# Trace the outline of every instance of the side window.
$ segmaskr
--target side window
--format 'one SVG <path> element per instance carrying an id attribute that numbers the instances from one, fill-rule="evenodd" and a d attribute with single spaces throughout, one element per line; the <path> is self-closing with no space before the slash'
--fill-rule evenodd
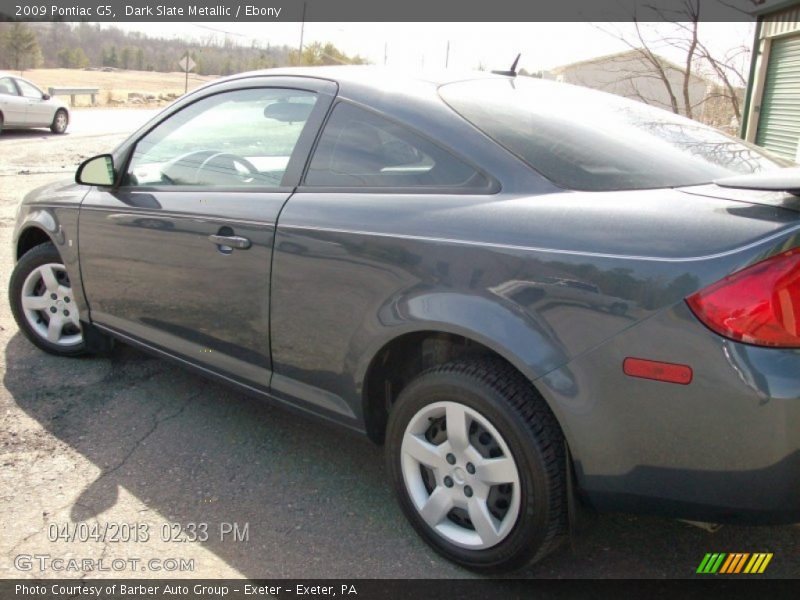
<path id="1" fill-rule="evenodd" d="M 29 98 L 42 99 L 43 95 L 41 91 L 33 85 L 24 80 L 16 79 L 17 83 L 24 97 Z"/>
<path id="2" fill-rule="evenodd" d="M 7 78 L 0 78 L 0 94 L 5 94 L 9 95 L 18 96 L 19 95 L 15 86 L 11 79 L 6 77 Z"/>
<path id="3" fill-rule="evenodd" d="M 305 184 L 310 186 L 399 188 L 428 187 L 485 187 L 489 184 L 484 176 L 446 151 L 404 127 L 358 107 L 345 103 L 338 103 L 325 127 L 305 178 Z"/>
<path id="4" fill-rule="evenodd" d="M 227 92 L 208 97 L 186 107 L 163 122 L 137 142 L 126 176 L 127 185 L 152 186 L 279 187 L 291 155 L 317 99 L 314 92 L 287 89 L 260 88 Z"/>

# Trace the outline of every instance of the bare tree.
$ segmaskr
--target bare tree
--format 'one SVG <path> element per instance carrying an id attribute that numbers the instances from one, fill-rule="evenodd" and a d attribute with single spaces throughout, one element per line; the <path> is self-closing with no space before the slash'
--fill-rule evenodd
<path id="1" fill-rule="evenodd" d="M 650 43 L 644 35 L 640 22 L 634 17 L 633 23 L 635 34 L 632 38 L 618 30 L 613 30 L 602 27 L 597 28 L 618 39 L 630 48 L 645 68 L 649 72 L 662 83 L 672 111 L 677 114 L 681 113 L 679 104 L 672 81 L 668 75 L 668 66 L 662 57 L 658 56 L 653 50 Z M 635 77 L 647 77 L 646 73 L 629 73 L 621 75 L 633 82 Z M 645 98 L 639 96 L 640 100 L 647 102 Z M 684 87 L 688 89 L 688 84 Z"/>
<path id="2" fill-rule="evenodd" d="M 688 28 L 689 32 L 689 40 L 686 52 L 684 75 L 682 85 L 685 110 L 686 114 L 689 118 L 693 117 L 692 104 L 690 99 L 689 88 L 691 80 L 693 64 L 698 43 L 698 26 L 700 11 L 700 0 L 684 0 L 684 4 L 687 14 L 691 18 L 690 22 L 692 26 Z"/>
<path id="3" fill-rule="evenodd" d="M 737 122 L 741 122 L 741 92 L 747 85 L 745 65 L 749 63 L 750 48 L 742 45 L 730 50 L 720 57 L 715 57 L 704 44 L 698 43 L 699 56 L 703 62 L 709 66 L 720 81 L 725 91 L 720 96 L 728 100 Z"/>
<path id="4" fill-rule="evenodd" d="M 684 10 L 681 14 L 689 20 L 673 23 L 679 34 L 665 38 L 665 42 L 679 49 L 685 49 L 687 56 L 687 75 L 690 71 L 691 63 L 695 62 L 698 68 L 707 72 L 718 80 L 720 89 L 708 95 L 707 99 L 721 98 L 726 100 L 733 115 L 738 123 L 741 118 L 741 91 L 746 85 L 746 67 L 751 51 L 749 47 L 741 45 L 720 55 L 715 55 L 704 41 L 699 38 L 698 33 L 700 18 L 700 5 L 698 0 L 694 4 L 689 0 L 684 0 Z"/>
<path id="5" fill-rule="evenodd" d="M 606 26 L 595 26 L 599 29 L 621 41 L 638 57 L 650 76 L 660 81 L 670 109 L 677 114 L 725 125 L 734 117 L 737 123 L 741 121 L 741 105 L 743 89 L 746 85 L 746 72 L 750 50 L 747 46 L 742 45 L 721 54 L 713 51 L 701 34 L 701 0 L 682 0 L 679 8 L 667 14 L 656 7 L 650 7 L 664 21 L 656 27 L 641 24 L 634 13 L 632 32 L 626 32 Z M 683 54 L 682 67 L 673 68 L 670 62 L 657 54 L 660 49 L 668 49 L 674 54 L 676 50 Z M 697 84 L 697 76 L 707 78 L 713 86 L 698 100 L 692 92 L 692 86 Z M 620 73 L 620 80 L 641 78 L 645 75 L 641 73 Z M 634 92 L 633 97 L 650 104 L 655 102 Z"/>

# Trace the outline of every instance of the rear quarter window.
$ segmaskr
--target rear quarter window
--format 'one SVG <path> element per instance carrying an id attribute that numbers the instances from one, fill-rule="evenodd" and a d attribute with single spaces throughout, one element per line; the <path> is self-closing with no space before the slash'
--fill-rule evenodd
<path id="1" fill-rule="evenodd" d="M 0 94 L 12 95 L 17 96 L 18 94 L 17 90 L 14 84 L 9 77 L 4 78 L 0 78 Z"/>
<path id="2" fill-rule="evenodd" d="M 437 145 L 405 127 L 372 112 L 341 101 L 335 107 L 324 129 L 306 175 L 305 182 L 306 186 L 327 187 L 401 189 L 426 188 L 459 188 L 482 189 L 490 187 L 488 179 L 474 168 Z"/>

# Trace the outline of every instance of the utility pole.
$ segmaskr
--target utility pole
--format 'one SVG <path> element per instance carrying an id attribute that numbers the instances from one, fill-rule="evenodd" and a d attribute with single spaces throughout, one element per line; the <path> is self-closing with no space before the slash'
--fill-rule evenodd
<path id="1" fill-rule="evenodd" d="M 445 69 L 447 69 L 449 64 L 450 45 L 450 41 L 449 40 L 447 41 L 446 50 Z"/>
<path id="2" fill-rule="evenodd" d="M 302 64 L 302 55 L 304 39 L 304 29 L 307 3 L 305 1 L 303 4 L 302 18 L 301 23 L 300 40 L 298 54 L 298 64 Z"/>
<path id="3" fill-rule="evenodd" d="M 387 63 L 388 51 L 388 42 L 385 42 L 384 51 L 384 58 L 383 63 L 385 67 Z"/>

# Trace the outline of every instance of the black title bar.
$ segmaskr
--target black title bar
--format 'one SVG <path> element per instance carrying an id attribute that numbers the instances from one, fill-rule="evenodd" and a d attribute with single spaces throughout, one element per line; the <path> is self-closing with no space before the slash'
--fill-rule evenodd
<path id="1" fill-rule="evenodd" d="M 126 21 L 263 22 L 413 22 L 626 21 L 743 21 L 754 20 L 754 11 L 762 11 L 771 6 L 778 8 L 787 4 L 785 0 L 700 0 L 697 18 L 686 10 L 695 3 L 682 0 L 389 0 L 57 0 L 0 0 L 0 20 L 122 22 Z"/>
<path id="2" fill-rule="evenodd" d="M 159 599 L 206 600 L 328 600 L 332 598 L 358 600 L 408 599 L 511 600 L 557 598 L 616 599 L 623 595 L 659 600 L 724 598 L 730 600 L 767 597 L 771 599 L 796 598 L 796 582 L 789 580 L 748 580 L 711 576 L 692 580 L 522 580 L 506 579 L 368 580 L 364 579 L 296 580 L 202 580 L 194 579 L 150 580 L 144 579 L 0 580 L 0 597 L 4 600 L 83 600 L 152 600 Z"/>

